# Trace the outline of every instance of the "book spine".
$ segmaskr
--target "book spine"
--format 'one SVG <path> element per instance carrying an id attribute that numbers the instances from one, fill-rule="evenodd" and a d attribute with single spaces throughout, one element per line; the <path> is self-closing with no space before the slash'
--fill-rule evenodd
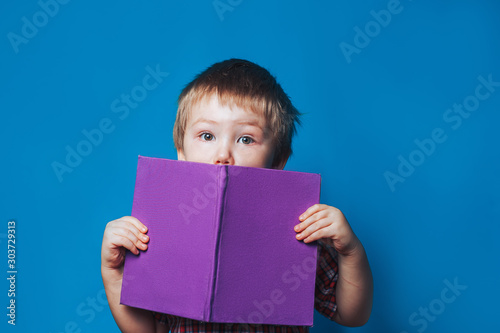
<path id="1" fill-rule="evenodd" d="M 217 187 L 216 207 L 214 221 L 215 230 L 214 245 L 214 256 L 211 274 L 211 283 L 209 287 L 208 297 L 205 309 L 205 317 L 209 323 L 212 321 L 213 311 L 212 312 L 215 293 L 215 288 L 218 274 L 219 254 L 219 247 L 221 236 L 222 222 L 224 214 L 225 197 L 228 180 L 228 166 L 218 166 Z"/>

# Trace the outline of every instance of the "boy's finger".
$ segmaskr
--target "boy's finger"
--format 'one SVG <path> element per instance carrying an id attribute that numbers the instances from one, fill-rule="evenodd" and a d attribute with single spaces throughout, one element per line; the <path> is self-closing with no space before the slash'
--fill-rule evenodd
<path id="1" fill-rule="evenodd" d="M 329 222 L 321 218 L 316 221 L 316 223 L 313 223 L 296 235 L 296 238 L 300 240 L 305 239 L 319 230 L 327 226 Z"/>
<path id="2" fill-rule="evenodd" d="M 304 243 L 310 243 L 314 241 L 316 241 L 320 239 L 325 238 L 321 236 L 319 232 L 316 232 L 303 240 Z"/>
<path id="3" fill-rule="evenodd" d="M 329 237 L 327 228 L 325 227 L 327 226 L 324 226 L 320 228 L 311 233 L 310 235 L 303 239 L 304 243 L 308 243 L 324 238 Z"/>
<path id="4" fill-rule="evenodd" d="M 125 228 L 135 234 L 136 237 L 140 240 L 145 243 L 149 241 L 149 236 L 144 233 L 143 233 L 134 225 L 129 223 L 124 226 L 121 228 Z"/>
<path id="5" fill-rule="evenodd" d="M 325 205 L 319 204 L 315 204 L 307 209 L 304 213 L 299 216 L 299 220 L 302 221 L 303 221 L 315 213 L 323 209 Z"/>
<path id="6" fill-rule="evenodd" d="M 127 221 L 133 224 L 137 229 L 143 233 L 146 233 L 147 231 L 147 227 L 141 222 L 136 218 L 132 216 L 125 216 L 120 219 L 126 221 Z"/>
<path id="7" fill-rule="evenodd" d="M 115 228 L 117 229 L 113 230 L 113 234 L 119 237 L 121 237 L 129 240 L 136 246 L 142 247 L 143 242 L 131 230 L 123 228 Z"/>
<path id="8" fill-rule="evenodd" d="M 325 217 L 326 215 L 323 210 L 320 210 L 315 212 L 300 223 L 295 226 L 294 229 L 296 232 L 300 232 L 307 228 L 312 224 L 317 221 Z"/>
<path id="9" fill-rule="evenodd" d="M 131 240 L 125 237 L 119 235 L 118 234 L 116 238 L 113 242 L 114 245 L 118 247 L 123 247 L 127 249 L 136 255 L 139 254 L 139 250 L 137 248 Z"/>

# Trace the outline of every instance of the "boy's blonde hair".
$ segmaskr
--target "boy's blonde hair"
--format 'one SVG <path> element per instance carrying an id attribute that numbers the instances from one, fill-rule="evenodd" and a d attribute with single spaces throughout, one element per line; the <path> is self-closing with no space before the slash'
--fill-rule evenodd
<path id="1" fill-rule="evenodd" d="M 274 77 L 265 69 L 249 61 L 238 59 L 232 59 L 216 63 L 195 77 L 182 91 L 178 99 L 178 109 L 173 134 L 176 149 L 182 151 L 184 134 L 191 108 L 196 104 L 216 93 L 221 105 L 237 106 L 245 110 L 250 110 L 254 112 L 264 114 L 269 129 L 272 133 L 275 151 L 272 167 L 276 167 L 285 163 L 292 153 L 291 145 L 293 136 L 296 132 L 295 123 L 300 124 L 299 113 Z"/>

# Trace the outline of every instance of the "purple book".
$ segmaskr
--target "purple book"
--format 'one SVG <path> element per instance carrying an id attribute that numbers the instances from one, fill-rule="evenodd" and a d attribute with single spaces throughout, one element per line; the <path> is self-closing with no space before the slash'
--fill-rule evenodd
<path id="1" fill-rule="evenodd" d="M 208 164 L 139 156 L 132 214 L 148 227 L 150 240 L 148 250 L 137 256 L 127 252 L 124 270 L 124 282 L 121 294 L 121 304 L 207 322 L 294 325 L 313 325 L 313 319 L 317 250 L 316 243 L 308 244 L 296 240 L 293 228 L 299 221 L 298 217 L 309 207 L 320 201 L 320 175 L 307 173 L 246 167 Z"/>

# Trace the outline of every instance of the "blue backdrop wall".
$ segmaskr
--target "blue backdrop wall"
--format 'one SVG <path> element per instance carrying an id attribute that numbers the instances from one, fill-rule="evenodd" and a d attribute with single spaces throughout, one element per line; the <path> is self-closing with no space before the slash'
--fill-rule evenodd
<path id="1" fill-rule="evenodd" d="M 178 93 L 193 76 L 215 62 L 233 57 L 247 58 L 269 69 L 276 76 L 303 115 L 303 124 L 294 143 L 294 154 L 285 169 L 322 174 L 322 202 L 341 208 L 366 248 L 374 275 L 375 297 L 371 320 L 362 328 L 344 328 L 317 315 L 312 332 L 499 332 L 498 311 L 500 266 L 498 237 L 500 216 L 499 172 L 500 162 L 500 89 L 499 4 L 495 1 L 425 1 L 421 0 L 319 1 L 208 0 L 204 1 L 114 1 L 26 0 L 0 3 L 1 141 L 0 263 L 2 268 L 0 328 L 15 332 L 118 332 L 104 297 L 100 271 L 100 246 L 106 222 L 130 214 L 138 154 L 176 159 L 171 136 Z M 15 220 L 15 296 L 9 296 L 8 238 L 10 221 Z M 145 89 L 143 77 L 156 71 L 156 84 Z M 8 323 L 10 300 L 15 299 L 15 327 Z M 97 129 L 103 134 L 90 142 L 85 135 Z"/>

